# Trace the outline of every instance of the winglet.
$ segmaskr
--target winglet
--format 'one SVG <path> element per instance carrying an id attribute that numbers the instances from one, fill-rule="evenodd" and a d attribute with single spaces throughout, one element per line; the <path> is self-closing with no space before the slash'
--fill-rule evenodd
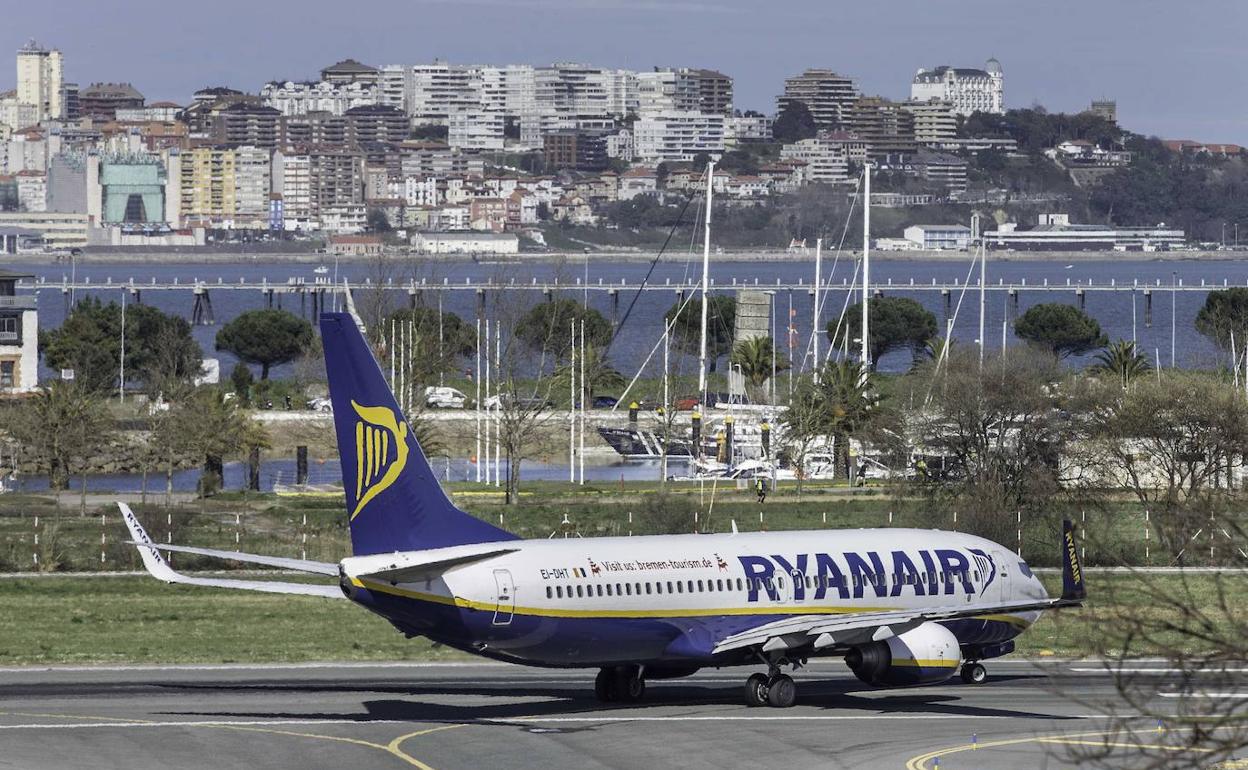
<path id="1" fill-rule="evenodd" d="M 1069 520 L 1064 520 L 1063 525 L 1062 550 L 1063 601 L 1080 602 L 1086 598 L 1086 592 L 1082 568 L 1078 553 L 1078 548 L 1074 535 L 1076 528 L 1073 522 Z"/>
<path id="2" fill-rule="evenodd" d="M 123 502 L 117 502 L 124 522 L 129 530 L 139 552 L 145 567 L 152 576 L 169 583 L 176 582 L 176 574 L 156 548 L 151 545 L 152 541 L 129 506 Z"/>

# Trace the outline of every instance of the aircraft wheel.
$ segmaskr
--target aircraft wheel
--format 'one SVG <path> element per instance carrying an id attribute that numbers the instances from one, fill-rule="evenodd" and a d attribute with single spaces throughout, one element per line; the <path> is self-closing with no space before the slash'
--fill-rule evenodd
<path id="1" fill-rule="evenodd" d="M 767 677 L 760 673 L 755 673 L 748 678 L 745 687 L 745 696 L 746 704 L 751 707 L 758 707 L 766 705 L 768 701 L 768 696 Z"/>
<path id="2" fill-rule="evenodd" d="M 960 674 L 963 682 L 967 684 L 973 684 L 977 685 L 985 682 L 987 675 L 986 669 L 981 663 L 965 663 L 961 668 Z"/>
<path id="3" fill-rule="evenodd" d="M 767 702 L 770 706 L 778 708 L 787 708 L 793 706 L 796 700 L 796 685 L 793 679 L 787 675 L 781 674 L 771 680 L 767 686 Z"/>
<path id="4" fill-rule="evenodd" d="M 617 673 L 614 685 L 616 700 L 627 702 L 634 702 L 639 701 L 644 697 L 645 689 L 645 681 L 639 675 L 638 669 L 634 667 L 622 667 Z"/>
<path id="5" fill-rule="evenodd" d="M 595 679 L 594 688 L 595 696 L 599 702 L 607 703 L 615 700 L 614 675 L 612 670 L 607 668 L 602 668 L 598 673 Z"/>

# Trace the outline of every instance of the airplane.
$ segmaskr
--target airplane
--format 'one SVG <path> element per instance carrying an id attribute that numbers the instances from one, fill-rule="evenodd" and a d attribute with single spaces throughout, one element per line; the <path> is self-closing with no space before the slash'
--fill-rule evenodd
<path id="1" fill-rule="evenodd" d="M 593 690 L 600 701 L 626 703 L 642 700 L 648 681 L 688 676 L 705 667 L 749 666 L 759 669 L 745 680 L 744 697 L 749 706 L 790 707 L 798 690 L 786 668 L 796 671 L 814 657 L 842 657 L 853 674 L 869 685 L 884 687 L 941 683 L 958 674 L 970 685 L 987 680 L 983 661 L 1012 653 L 1015 639 L 1047 609 L 1082 606 L 1086 593 L 1072 523 L 1065 521 L 1062 536 L 1063 593 L 1051 599 L 1026 562 L 1005 546 L 966 533 L 897 528 L 744 533 L 703 534 L 526 540 L 458 509 L 442 489 L 385 380 L 353 313 L 324 313 L 319 320 L 344 481 L 352 554 L 336 564 L 152 542 L 127 504 L 118 504 L 147 570 L 160 581 L 350 600 L 385 619 L 409 638 L 422 636 L 448 647 L 496 660 L 541 667 L 598 668 Z M 335 578 L 338 585 L 204 577 L 175 572 L 160 552 L 195 554 Z"/>

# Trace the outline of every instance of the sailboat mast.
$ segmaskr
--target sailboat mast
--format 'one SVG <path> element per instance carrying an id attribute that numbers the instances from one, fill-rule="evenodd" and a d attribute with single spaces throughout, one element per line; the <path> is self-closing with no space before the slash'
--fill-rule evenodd
<path id="1" fill-rule="evenodd" d="M 699 402 L 704 401 L 707 390 L 707 350 L 709 287 L 709 266 L 714 160 L 707 163 L 707 177 L 705 198 L 704 239 L 702 274 L 702 296 L 700 326 L 699 385 Z"/>
<path id="2" fill-rule="evenodd" d="M 869 343 L 869 311 L 870 289 L 870 185 L 871 165 L 868 161 L 864 166 L 863 229 L 863 273 L 862 298 L 861 353 L 860 359 L 865 370 L 871 366 Z"/>
<path id="3" fill-rule="evenodd" d="M 821 268 L 821 262 L 822 238 L 816 238 L 815 268 L 815 280 L 813 294 L 812 343 L 813 364 L 817 379 L 820 365 L 819 346 L 821 299 L 820 294 L 822 281 Z"/>

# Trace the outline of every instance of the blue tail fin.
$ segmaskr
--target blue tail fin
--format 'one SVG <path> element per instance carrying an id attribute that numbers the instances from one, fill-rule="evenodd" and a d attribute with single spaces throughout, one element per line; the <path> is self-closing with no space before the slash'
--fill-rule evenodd
<path id="1" fill-rule="evenodd" d="M 457 509 L 446 496 L 394 398 L 373 355 L 350 313 L 325 313 L 319 318 L 338 446 L 340 452 L 354 555 L 363 555 L 519 539 L 515 536 Z"/>

